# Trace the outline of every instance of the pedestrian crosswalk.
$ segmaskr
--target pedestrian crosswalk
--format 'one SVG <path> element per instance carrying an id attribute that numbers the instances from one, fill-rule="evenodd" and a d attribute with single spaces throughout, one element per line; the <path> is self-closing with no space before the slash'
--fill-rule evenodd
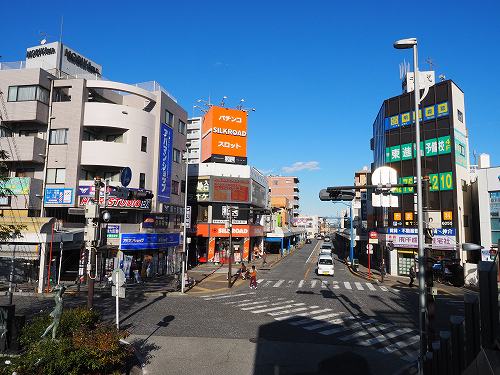
<path id="1" fill-rule="evenodd" d="M 276 279 L 268 280 L 264 278 L 256 280 L 260 288 L 296 288 L 297 290 L 306 289 L 325 289 L 338 290 L 340 289 L 352 291 L 379 292 L 394 292 L 398 294 L 399 290 L 394 288 L 368 282 L 355 282 L 319 279 L 301 280 L 294 280 Z"/>
<path id="2" fill-rule="evenodd" d="M 332 309 L 323 306 L 311 305 L 289 298 L 260 297 L 254 292 L 236 293 L 200 296 L 207 301 L 211 301 L 239 309 L 247 313 L 256 314 L 264 314 L 279 322 L 324 336 L 334 337 L 344 343 L 372 348 L 383 354 L 394 354 L 405 361 L 414 361 L 418 353 L 419 334 L 415 329 L 408 327 L 401 327 L 388 322 L 383 322 L 375 318 L 364 315 L 350 315 L 346 312 Z M 361 290 L 367 285 L 359 283 L 354 283 L 354 288 Z M 279 285 L 287 284 L 283 282 Z M 325 284 L 321 282 L 321 287 Z"/>

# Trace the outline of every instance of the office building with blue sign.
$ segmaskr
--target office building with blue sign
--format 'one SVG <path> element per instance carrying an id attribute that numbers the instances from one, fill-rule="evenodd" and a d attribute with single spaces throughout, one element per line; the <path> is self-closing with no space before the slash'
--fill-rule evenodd
<path id="1" fill-rule="evenodd" d="M 13 63 L 0 62 L 0 98 L 5 104 L 0 127 L 0 148 L 8 152 L 9 179 L 4 184 L 13 188 L 13 194 L 0 199 L 0 208 L 5 223 L 19 221 L 18 217 L 37 218 L 39 227 L 47 228 L 45 224 L 54 222 L 54 233 L 72 233 L 71 241 L 54 244 L 52 236 L 42 236 L 52 242 L 52 256 L 59 265 L 60 248 L 64 249 L 62 268 L 62 279 L 75 279 L 82 271 L 81 267 L 84 218 L 81 209 L 95 197 L 94 178 L 100 176 L 105 184 L 99 198 L 101 207 L 111 213 L 111 219 L 108 224 L 107 241 L 98 251 L 99 270 L 103 276 L 114 267 L 113 258 L 120 247 L 145 272 L 147 265 L 154 275 L 177 271 L 180 266 L 179 244 L 183 214 L 185 167 L 181 156 L 185 149 L 187 126 L 187 114 L 174 97 L 156 82 L 152 81 L 138 84 L 128 84 L 104 79 L 102 66 L 60 42 L 53 42 L 27 49 L 25 60 Z M 48 242 L 44 240 L 16 255 L 19 260 L 30 259 L 32 266 L 40 270 L 35 288 L 41 291 L 50 260 Z M 119 194 L 121 171 L 128 167 L 130 171 L 128 188 L 143 193 L 127 197 Z M 133 246 L 126 246 L 121 237 L 137 239 Z M 156 241 L 149 241 L 152 235 L 157 236 Z"/>
<path id="2" fill-rule="evenodd" d="M 472 233 L 470 226 L 471 196 L 469 168 L 469 152 L 464 93 L 452 80 L 434 81 L 434 72 L 420 72 L 421 76 L 420 82 L 422 98 L 418 115 L 421 122 L 421 140 L 422 176 L 428 179 L 428 185 L 424 189 L 424 220 L 433 235 L 429 240 L 430 256 L 439 259 L 455 259 L 467 270 L 474 261 L 469 254 L 461 251 L 457 244 L 470 241 Z M 373 137 L 371 141 L 371 148 L 374 154 L 372 170 L 385 165 L 396 169 L 400 184 L 413 184 L 415 180 L 415 159 L 416 155 L 413 86 L 413 73 L 409 72 L 403 82 L 403 94 L 384 100 L 373 125 Z M 398 207 L 375 208 L 368 213 L 368 230 L 377 230 L 379 243 L 375 246 L 372 262 L 378 266 L 383 255 L 390 273 L 396 275 L 407 275 L 411 266 L 415 264 L 415 256 L 417 252 L 417 240 L 416 191 L 412 185 L 405 188 L 399 188 L 394 193 L 398 198 Z M 366 258 L 366 249 L 360 246 L 358 253 L 359 258 Z M 393 245 L 394 251 L 385 251 Z M 372 192 L 368 191 L 369 199 Z"/>

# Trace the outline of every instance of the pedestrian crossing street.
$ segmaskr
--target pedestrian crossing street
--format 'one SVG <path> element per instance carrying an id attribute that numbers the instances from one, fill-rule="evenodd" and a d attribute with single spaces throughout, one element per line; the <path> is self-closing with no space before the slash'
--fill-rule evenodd
<path id="1" fill-rule="evenodd" d="M 237 292 L 224 294 L 200 296 L 206 301 L 210 301 L 233 307 L 252 314 L 264 314 L 271 317 L 276 321 L 282 322 L 323 336 L 334 336 L 341 341 L 354 345 L 368 347 L 384 354 L 393 354 L 408 362 L 414 361 L 418 356 L 419 334 L 414 328 L 400 327 L 390 323 L 383 323 L 372 317 L 364 316 L 350 316 L 345 312 L 337 312 L 332 309 L 308 304 L 287 298 L 257 297 L 256 292 Z"/>
<path id="2" fill-rule="evenodd" d="M 303 280 L 294 280 L 276 279 L 268 280 L 264 278 L 256 280 L 259 288 L 285 288 L 308 289 L 324 289 L 357 291 L 380 292 L 391 292 L 400 293 L 398 289 L 393 288 L 382 285 L 365 282 L 354 282 L 317 279 Z"/>

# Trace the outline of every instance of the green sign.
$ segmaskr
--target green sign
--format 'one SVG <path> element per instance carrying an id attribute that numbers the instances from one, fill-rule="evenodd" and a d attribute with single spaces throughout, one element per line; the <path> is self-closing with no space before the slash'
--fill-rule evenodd
<path id="1" fill-rule="evenodd" d="M 406 144 L 402 144 L 401 147 L 401 159 L 404 160 L 408 160 L 412 159 L 413 155 L 412 154 L 412 143 L 408 143 Z"/>
<path id="2" fill-rule="evenodd" d="M 401 159 L 401 146 L 397 145 L 399 146 L 387 147 L 386 150 L 386 162 L 393 162 L 400 161 Z"/>
<path id="3" fill-rule="evenodd" d="M 413 186 L 409 186 L 407 187 L 403 187 L 395 188 L 393 192 L 393 193 L 398 194 L 407 194 L 414 193 L 414 188 Z M 399 184 L 407 184 L 409 185 L 414 183 L 414 178 L 413 176 L 409 176 L 407 177 L 400 177 L 399 180 Z"/>
<path id="4" fill-rule="evenodd" d="M 435 138 L 433 138 L 425 141 L 424 146 L 425 156 L 436 156 L 438 153 L 437 143 L 437 139 Z"/>
<path id="5" fill-rule="evenodd" d="M 455 156 L 456 164 L 463 167 L 467 168 L 467 163 L 466 142 L 466 138 L 463 134 L 456 130 L 455 131 Z"/>
<path id="6" fill-rule="evenodd" d="M 453 188 L 453 177 L 452 172 L 442 172 L 444 173 L 433 174 L 429 174 L 430 191 L 441 191 L 452 190 Z"/>
<path id="7" fill-rule="evenodd" d="M 446 154 L 451 153 L 451 139 L 449 135 L 447 136 L 445 136 L 437 138 L 437 142 L 438 146 L 437 145 L 438 150 L 438 154 Z"/>
<path id="8" fill-rule="evenodd" d="M 0 180 L 0 190 L 6 195 L 25 195 L 29 194 L 30 188 L 30 177 L 11 177 L 13 178 L 8 178 L 4 180 Z"/>

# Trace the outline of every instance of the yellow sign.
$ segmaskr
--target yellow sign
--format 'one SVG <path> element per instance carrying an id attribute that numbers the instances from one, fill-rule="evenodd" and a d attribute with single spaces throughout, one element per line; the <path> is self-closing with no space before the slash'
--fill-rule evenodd
<path id="1" fill-rule="evenodd" d="M 448 103 L 446 102 L 439 104 L 437 106 L 438 115 L 448 113 Z"/>
<path id="2" fill-rule="evenodd" d="M 413 221 L 413 212 L 405 212 L 405 220 L 408 221 Z"/>
<path id="3" fill-rule="evenodd" d="M 453 215 L 452 211 L 444 211 L 443 214 L 443 221 L 452 221 L 453 219 Z"/>
<path id="4" fill-rule="evenodd" d="M 425 110 L 425 114 L 426 118 L 430 118 L 434 116 L 435 112 L 434 111 L 434 106 L 429 106 L 431 107 L 426 107 Z"/>
<path id="5" fill-rule="evenodd" d="M 398 126 L 399 124 L 399 116 L 397 115 L 395 116 L 390 117 L 390 122 L 391 126 Z"/>
<path id="6" fill-rule="evenodd" d="M 394 212 L 393 217 L 394 217 L 394 221 L 401 221 L 402 216 L 401 213 L 397 212 Z"/>

